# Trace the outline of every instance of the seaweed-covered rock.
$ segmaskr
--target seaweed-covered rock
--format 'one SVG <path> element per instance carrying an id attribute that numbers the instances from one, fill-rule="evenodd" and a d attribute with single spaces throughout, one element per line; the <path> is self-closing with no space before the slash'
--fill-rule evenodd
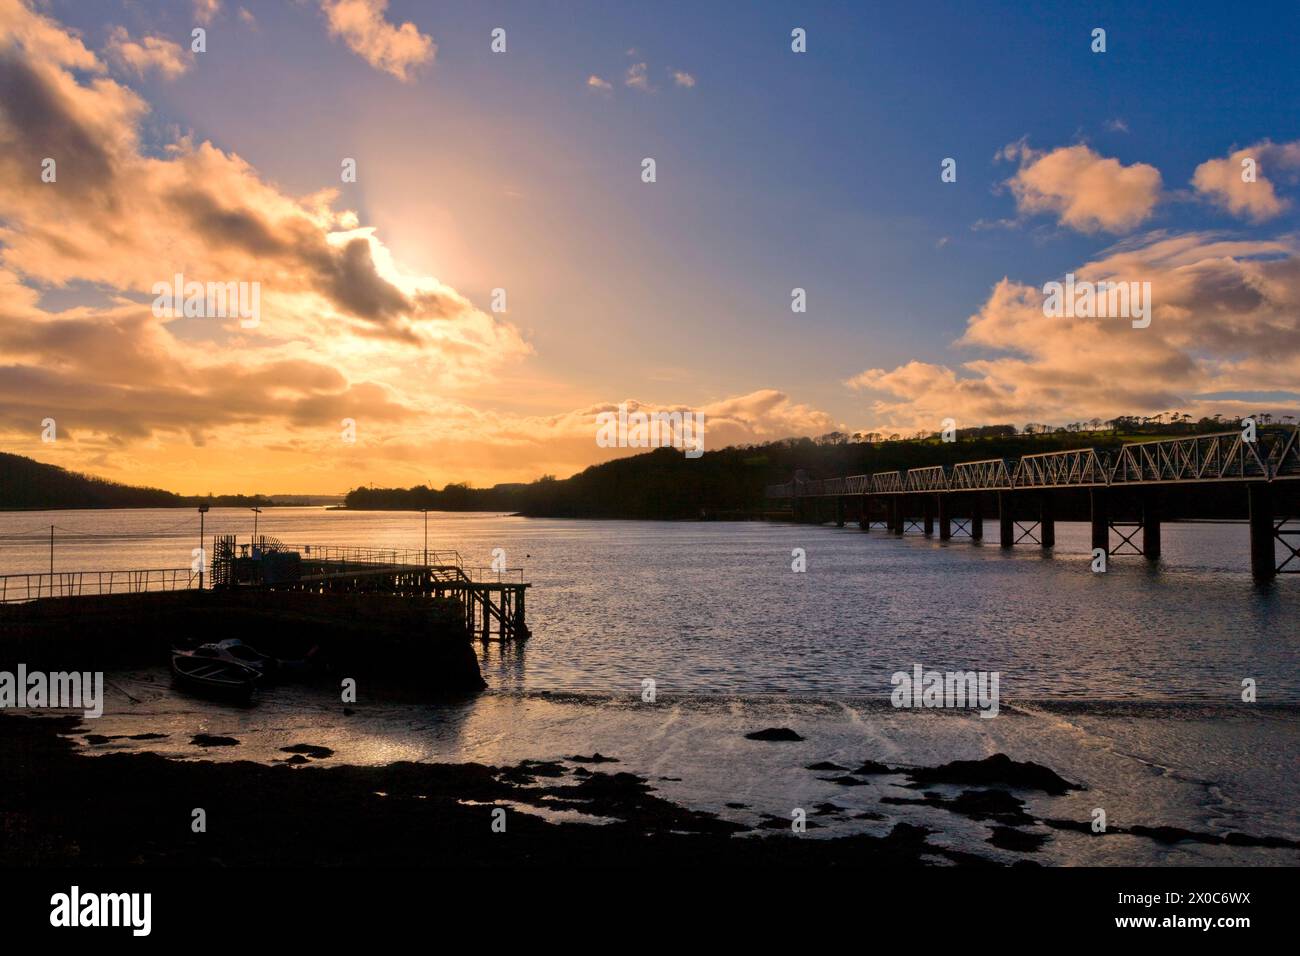
<path id="1" fill-rule="evenodd" d="M 1024 762 L 1014 761 L 1005 754 L 999 753 L 982 760 L 966 761 L 954 761 L 937 767 L 909 769 L 905 772 L 917 784 L 941 783 L 986 785 L 1001 784 L 1020 789 L 1036 789 L 1052 795 L 1063 795 L 1071 790 L 1082 790 L 1082 786 L 1066 781 L 1049 768 L 1030 761 Z"/>
<path id="2" fill-rule="evenodd" d="M 781 742 L 797 742 L 806 739 L 790 728 L 779 727 L 781 728 L 768 728 L 745 735 L 746 739 L 762 741 Z"/>

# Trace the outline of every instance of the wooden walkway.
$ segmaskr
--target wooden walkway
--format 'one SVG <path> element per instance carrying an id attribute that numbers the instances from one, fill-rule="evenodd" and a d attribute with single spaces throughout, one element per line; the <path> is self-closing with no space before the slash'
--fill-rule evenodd
<path id="1" fill-rule="evenodd" d="M 215 538 L 213 549 L 212 578 L 214 588 L 254 588 L 325 593 L 369 593 L 458 599 L 463 607 L 466 631 L 483 640 L 524 640 L 530 635 L 526 620 L 526 592 L 530 585 L 522 580 L 522 569 L 493 570 L 467 567 L 455 551 L 408 551 L 310 546 L 289 546 L 266 536 L 249 545 L 237 545 L 232 535 Z"/>

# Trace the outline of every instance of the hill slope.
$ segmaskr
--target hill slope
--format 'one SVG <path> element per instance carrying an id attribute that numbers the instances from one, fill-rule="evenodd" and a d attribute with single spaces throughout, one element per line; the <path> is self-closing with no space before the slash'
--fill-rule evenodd
<path id="1" fill-rule="evenodd" d="M 188 500 L 173 493 L 156 488 L 136 487 L 70 471 L 61 467 L 42 463 L 17 455 L 0 452 L 0 509 L 10 510 L 33 509 L 166 507 L 182 506 Z"/>

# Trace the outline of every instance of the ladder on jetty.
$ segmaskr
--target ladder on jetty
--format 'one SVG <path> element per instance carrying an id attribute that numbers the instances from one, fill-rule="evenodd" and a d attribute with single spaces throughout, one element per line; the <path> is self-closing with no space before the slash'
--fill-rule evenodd
<path id="1" fill-rule="evenodd" d="M 486 569 L 466 566 L 458 552 L 358 548 L 313 545 L 291 546 L 264 535 L 249 544 L 239 545 L 232 534 L 213 539 L 212 582 L 214 588 L 254 588 L 322 593 L 366 593 L 458 599 L 463 609 L 466 632 L 483 640 L 522 640 L 530 636 L 526 621 L 526 590 L 530 585 L 522 580 L 522 569 Z"/>

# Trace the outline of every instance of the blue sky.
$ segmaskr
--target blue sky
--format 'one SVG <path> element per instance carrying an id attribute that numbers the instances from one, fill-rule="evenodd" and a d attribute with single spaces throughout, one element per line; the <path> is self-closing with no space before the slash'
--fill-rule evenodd
<path id="1" fill-rule="evenodd" d="M 700 407 L 772 389 L 806 411 L 807 426 L 905 427 L 903 409 L 921 397 L 845 386 L 866 369 L 895 370 L 917 361 L 967 379 L 964 363 L 1006 355 L 1008 341 L 955 345 L 1003 278 L 1032 287 L 1106 257 L 1113 246 L 1190 235 L 1272 241 L 1296 232 L 1293 175 L 1272 177 L 1285 206 L 1262 222 L 1234 214 L 1189 186 L 1197 166 L 1252 144 L 1299 141 L 1300 75 L 1294 49 L 1300 12 L 1296 4 L 950 3 L 429 3 L 369 0 L 391 24 L 409 23 L 438 47 L 403 83 L 326 31 L 321 0 L 246 3 L 224 1 L 208 26 L 208 49 L 183 76 L 145 70 L 117 77 L 150 105 L 140 124 L 143 153 L 157 155 L 182 132 L 245 160 L 262 180 L 297 198 L 332 186 L 407 270 L 436 277 L 485 311 L 495 286 L 510 292 L 509 317 L 530 353 L 467 392 L 451 384 L 442 396 L 505 416 L 557 416 L 618 399 Z M 996 158 L 1020 140 L 1038 157 L 1083 143 L 1099 160 L 1154 167 L 1160 173 L 1160 200 L 1130 229 L 1083 229 L 1019 202 L 1008 182 L 1029 159 Z M 185 43 L 196 16 L 188 3 L 53 3 L 49 14 L 100 50 L 115 27 Z M 1003 412 L 1017 423 L 1068 414 L 1073 405 L 1022 400 L 969 411 L 976 418 Z M 1239 394 L 1216 369 L 1205 381 L 1173 383 L 1139 402 L 1213 394 Z M 339 185 L 339 158 L 358 159 L 359 183 Z M 638 164 L 648 155 L 658 162 L 658 182 L 642 184 Z M 650 90 L 628 86 L 627 70 L 643 62 Z M 791 313 L 790 289 L 807 289 L 809 312 Z M 807 29 L 808 53 L 790 52 L 791 28 Z M 508 53 L 489 51 L 489 32 L 507 29 Z M 957 183 L 940 182 L 940 161 L 957 159 Z M 1106 29 L 1106 53 L 1089 50 L 1094 27 Z M 1100 402 L 1071 417 L 1115 412 Z M 674 69 L 694 78 L 689 88 L 673 82 Z M 606 93 L 587 85 L 593 75 L 610 84 Z"/>

